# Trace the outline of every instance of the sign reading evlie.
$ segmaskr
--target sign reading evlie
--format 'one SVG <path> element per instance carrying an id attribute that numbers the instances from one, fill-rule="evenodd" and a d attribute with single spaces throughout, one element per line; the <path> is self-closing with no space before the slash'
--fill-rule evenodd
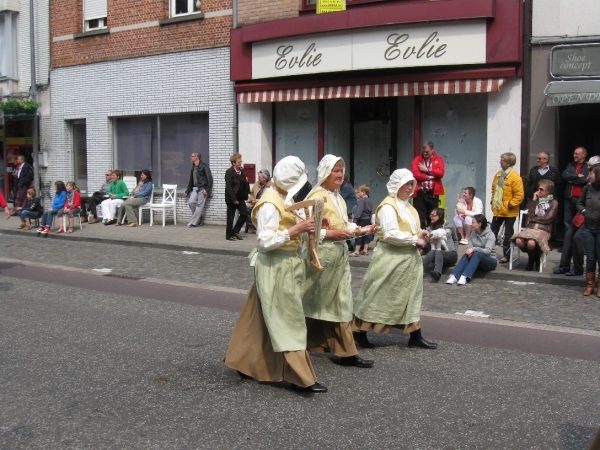
<path id="1" fill-rule="evenodd" d="M 600 77 L 600 45 L 587 44 L 585 45 L 565 45 L 557 46 L 552 48 L 550 73 L 553 78 L 559 78 Z"/>
<path id="2" fill-rule="evenodd" d="M 474 64 L 486 63 L 486 24 L 484 19 L 476 21 L 382 27 L 280 39 L 252 44 L 252 78 L 254 79 L 333 72 L 385 68 Z"/>

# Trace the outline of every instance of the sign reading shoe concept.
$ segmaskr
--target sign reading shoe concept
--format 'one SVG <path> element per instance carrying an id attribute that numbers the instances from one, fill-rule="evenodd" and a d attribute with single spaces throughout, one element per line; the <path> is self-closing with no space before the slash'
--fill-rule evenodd
<path id="1" fill-rule="evenodd" d="M 486 25 L 484 20 L 477 21 L 436 24 L 382 27 L 286 38 L 254 43 L 252 47 L 252 79 L 292 76 L 309 74 L 369 69 L 474 64 L 486 63 Z"/>

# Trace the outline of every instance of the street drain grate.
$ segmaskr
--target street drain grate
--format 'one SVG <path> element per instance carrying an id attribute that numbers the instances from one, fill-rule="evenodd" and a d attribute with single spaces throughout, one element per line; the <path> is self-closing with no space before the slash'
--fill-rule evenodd
<path id="1" fill-rule="evenodd" d="M 107 273 L 102 276 L 121 278 L 122 279 L 136 280 L 140 280 L 144 278 L 145 277 L 131 275 L 123 274 L 111 273 Z"/>

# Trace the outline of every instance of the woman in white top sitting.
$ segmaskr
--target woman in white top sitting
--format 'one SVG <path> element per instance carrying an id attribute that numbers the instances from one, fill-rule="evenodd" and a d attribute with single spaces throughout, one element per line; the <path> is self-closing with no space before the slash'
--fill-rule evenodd
<path id="1" fill-rule="evenodd" d="M 460 238 L 460 244 L 467 245 L 472 229 L 472 218 L 477 214 L 483 214 L 483 204 L 481 200 L 475 196 L 475 188 L 471 187 L 467 187 L 463 189 L 462 194 L 457 197 L 458 204 L 456 206 L 456 215 L 454 218 L 454 223 Z"/>

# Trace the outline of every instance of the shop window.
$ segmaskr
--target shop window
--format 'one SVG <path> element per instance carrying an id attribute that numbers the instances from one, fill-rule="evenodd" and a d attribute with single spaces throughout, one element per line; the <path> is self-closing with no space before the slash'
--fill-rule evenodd
<path id="1" fill-rule="evenodd" d="M 1 14 L 0 15 L 0 78 L 8 77 L 17 78 L 17 13 L 6 12 Z"/>
<path id="2" fill-rule="evenodd" d="M 199 152 L 203 162 L 210 164 L 209 155 L 209 125 L 207 113 L 195 114 L 168 115 L 120 118 L 116 119 L 116 136 L 117 168 L 123 171 L 128 175 L 136 173 L 143 169 L 147 169 L 151 171 L 155 187 L 164 184 L 178 184 L 178 189 L 183 190 L 187 187 L 190 166 L 189 155 L 194 152 Z"/>
<path id="3" fill-rule="evenodd" d="M 280 102 L 276 103 L 276 119 L 275 123 L 276 131 L 276 144 L 275 142 L 276 162 L 284 157 L 292 155 L 298 157 L 303 161 L 308 172 L 309 181 L 314 185 L 316 181 L 316 170 L 318 163 L 318 139 L 317 135 L 318 123 L 318 106 L 317 101 L 299 101 L 295 102 Z"/>
<path id="4" fill-rule="evenodd" d="M 486 185 L 486 177 L 488 169 L 486 158 L 487 150 L 487 114 L 488 94 L 465 94 L 463 95 L 439 95 L 423 96 L 422 119 L 422 128 L 421 132 L 422 140 L 429 140 L 434 142 L 436 154 L 444 158 L 446 166 L 443 183 L 446 190 L 447 206 L 452 210 L 457 195 L 462 192 L 463 188 L 470 186 L 476 188 L 476 194 L 486 205 L 489 200 L 489 189 Z"/>
<path id="5" fill-rule="evenodd" d="M 198 0 L 171 0 L 171 16 L 173 17 L 183 15 L 191 14 L 200 12 L 200 8 L 201 2 Z"/>
<path id="6" fill-rule="evenodd" d="M 84 31 L 92 31 L 98 29 L 107 28 L 107 0 L 84 0 Z"/>

